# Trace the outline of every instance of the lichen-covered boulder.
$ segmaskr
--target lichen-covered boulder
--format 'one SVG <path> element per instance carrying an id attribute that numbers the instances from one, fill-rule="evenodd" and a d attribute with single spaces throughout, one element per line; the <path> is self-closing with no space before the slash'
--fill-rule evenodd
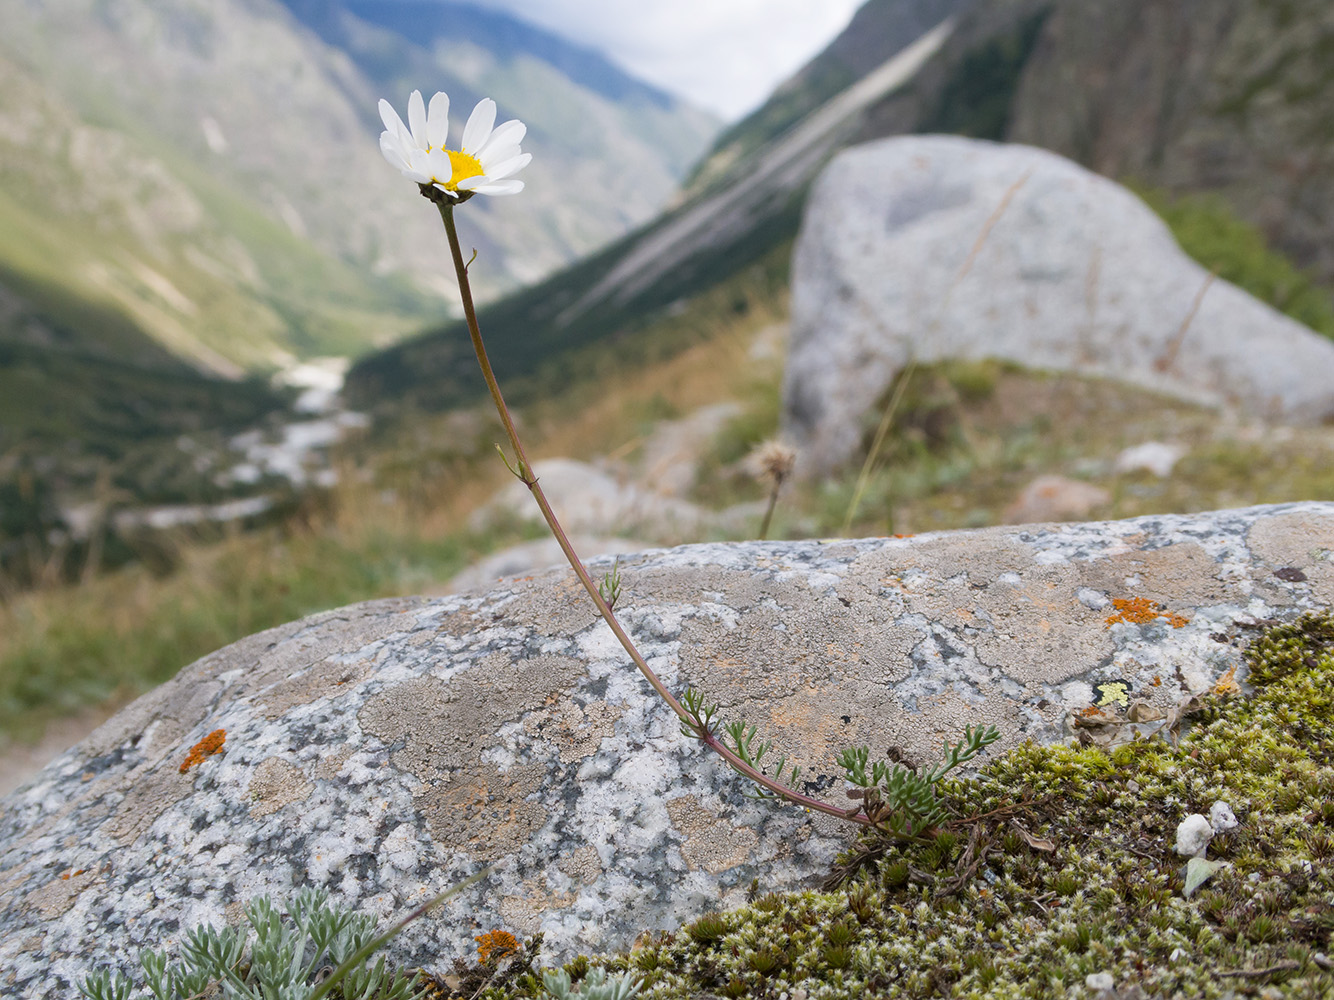
<path id="1" fill-rule="evenodd" d="M 1267 419 L 1318 422 L 1334 414 L 1334 388 L 1325 374 L 1334 368 L 1334 344 L 1223 280 L 1216 280 L 1178 247 L 1166 225 L 1130 190 L 1042 149 L 948 136 L 907 136 L 877 141 L 845 150 L 830 162 L 811 189 L 793 258 L 791 340 L 784 386 L 784 431 L 802 451 L 802 474 L 825 473 L 849 459 L 880 415 L 875 409 L 896 376 L 910 361 L 997 358 L 1027 366 L 1111 378 L 1208 405 L 1225 406 Z"/>
<path id="2" fill-rule="evenodd" d="M 405 932 L 390 948 L 396 961 L 443 970 L 484 931 L 544 932 L 548 958 L 629 945 L 643 929 L 666 928 L 743 896 L 755 879 L 764 890 L 800 887 L 822 877 L 850 832 L 831 819 L 747 799 L 742 783 L 683 736 L 565 572 L 551 571 L 477 595 L 375 602 L 329 612 L 250 637 L 203 659 L 129 707 L 3 802 L 0 824 L 0 993 L 68 998 L 72 982 L 99 965 L 131 966 L 141 946 L 172 946 L 196 922 L 235 920 L 248 897 L 311 885 L 327 887 L 338 902 L 389 918 L 484 867 L 491 873 Z M 878 757 L 894 744 L 927 761 L 967 723 L 996 723 L 1007 741 L 1063 738 L 1069 718 L 1111 690 L 1167 710 L 1240 664 L 1238 645 L 1256 621 L 1334 602 L 1334 504 L 1308 503 L 1103 523 L 1028 526 L 888 539 L 697 545 L 621 559 L 623 619 L 671 688 L 694 684 L 774 737 L 805 766 L 809 791 L 842 798 L 832 755 L 845 745 L 867 743 Z"/>

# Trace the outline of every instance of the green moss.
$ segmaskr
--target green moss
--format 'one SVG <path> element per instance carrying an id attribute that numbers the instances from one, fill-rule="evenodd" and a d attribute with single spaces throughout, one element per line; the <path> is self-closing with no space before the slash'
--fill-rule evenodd
<path id="1" fill-rule="evenodd" d="M 1214 997 L 1243 996 L 1327 997 L 1334 994 L 1334 878 L 1325 862 L 1334 847 L 1334 686 L 1334 615 L 1324 612 L 1269 629 L 1246 652 L 1250 696 L 1207 695 L 1179 742 L 1143 740 L 1113 748 L 1024 745 L 990 762 L 976 777 L 944 783 L 956 819 L 947 838 L 912 847 L 867 843 L 858 849 L 876 860 L 859 868 L 855 850 L 842 860 L 853 878 L 831 891 L 772 894 L 731 913 L 709 915 L 632 953 L 646 1000 L 716 995 L 819 1000 L 859 997 L 1063 997 L 1083 990 L 1087 975 L 1108 972 L 1123 992 L 1136 985 L 1148 996 Z M 1173 850 L 1177 823 L 1220 799 L 1230 802 L 1242 826 L 1214 838 L 1207 855 L 1226 864 L 1190 901 L 1182 897 L 1184 862 Z M 592 961 L 613 968 L 628 967 L 624 957 Z M 488 1000 L 527 995 L 496 990 Z"/>

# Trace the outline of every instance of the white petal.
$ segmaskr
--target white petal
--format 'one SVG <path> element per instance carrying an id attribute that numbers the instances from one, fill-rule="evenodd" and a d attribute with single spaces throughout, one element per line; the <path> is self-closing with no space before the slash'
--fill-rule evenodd
<path id="1" fill-rule="evenodd" d="M 412 146 L 407 149 L 406 165 L 403 171 L 404 175 L 419 183 L 430 183 L 435 179 L 427 153 L 416 146 Z"/>
<path id="2" fill-rule="evenodd" d="M 381 98 L 378 105 L 379 113 L 387 131 L 395 133 L 403 129 L 403 125 L 401 119 L 390 103 L 385 99 Z"/>
<path id="3" fill-rule="evenodd" d="M 452 178 L 453 170 L 453 165 L 445 149 L 436 148 L 423 155 L 419 168 L 430 172 L 434 177 L 442 182 L 447 182 Z"/>
<path id="4" fill-rule="evenodd" d="M 465 191 L 474 189 L 487 182 L 491 179 L 484 174 L 471 176 L 460 180 L 456 186 L 459 190 Z"/>
<path id="5" fill-rule="evenodd" d="M 525 153 L 519 156 L 511 158 L 493 167 L 486 169 L 486 176 L 491 179 L 498 180 L 509 176 L 517 172 L 527 165 L 532 160 L 532 154 Z"/>
<path id="6" fill-rule="evenodd" d="M 496 196 L 520 193 L 525 186 L 523 181 L 512 179 L 506 179 L 478 186 L 472 190 L 478 193 Z"/>
<path id="7" fill-rule="evenodd" d="M 410 96 L 408 107 L 408 121 L 415 144 L 423 148 L 427 147 L 426 124 L 426 114 L 423 100 L 420 90 L 414 90 Z"/>
<path id="8" fill-rule="evenodd" d="M 480 156 L 493 148 L 509 144 L 518 145 L 526 134 L 527 128 L 525 124 L 515 118 L 496 127 L 487 141 L 474 155 Z"/>
<path id="9" fill-rule="evenodd" d="M 389 107 L 390 117 L 387 122 L 390 127 L 390 132 L 405 157 L 415 144 L 412 140 L 412 134 L 394 109 Z M 388 107 L 388 100 L 385 105 Z"/>
<path id="10" fill-rule="evenodd" d="M 465 126 L 461 144 L 463 151 L 471 153 L 480 148 L 490 138 L 496 115 L 496 103 L 491 98 L 483 98 L 474 108 Z"/>
<path id="11" fill-rule="evenodd" d="M 406 148 L 413 145 L 411 134 L 389 102 L 382 99 L 380 103 L 380 113 L 387 130 Z"/>
<path id="12" fill-rule="evenodd" d="M 489 165 L 502 163 L 521 154 L 521 148 L 514 144 L 506 144 L 502 146 L 495 146 L 489 143 L 486 150 L 476 156 L 477 160 L 482 166 L 484 171 L 489 172 Z"/>
<path id="13" fill-rule="evenodd" d="M 443 147 L 446 143 L 448 125 L 449 97 L 445 92 L 437 92 L 431 99 L 428 112 L 426 130 L 426 138 L 431 149 Z"/>
<path id="14" fill-rule="evenodd" d="M 403 170 L 408 168 L 409 164 L 407 159 L 396 136 L 385 130 L 380 137 L 380 149 L 387 162 L 396 169 Z"/>

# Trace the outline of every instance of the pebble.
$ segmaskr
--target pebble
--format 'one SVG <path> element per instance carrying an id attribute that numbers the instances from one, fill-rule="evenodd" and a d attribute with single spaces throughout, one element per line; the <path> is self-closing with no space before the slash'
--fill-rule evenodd
<path id="1" fill-rule="evenodd" d="M 1179 824 L 1176 834 L 1176 853 L 1188 857 L 1202 857 L 1214 834 L 1214 829 L 1208 818 L 1199 814 L 1190 814 Z"/>
<path id="2" fill-rule="evenodd" d="M 1229 803 L 1219 800 L 1212 804 L 1209 813 L 1209 821 L 1214 834 L 1220 834 L 1235 828 L 1240 824 Z"/>
<path id="3" fill-rule="evenodd" d="M 1087 975 L 1085 981 L 1086 986 L 1090 989 L 1103 992 L 1113 990 L 1115 986 L 1115 980 L 1112 974 L 1107 972 L 1100 972 Z"/>

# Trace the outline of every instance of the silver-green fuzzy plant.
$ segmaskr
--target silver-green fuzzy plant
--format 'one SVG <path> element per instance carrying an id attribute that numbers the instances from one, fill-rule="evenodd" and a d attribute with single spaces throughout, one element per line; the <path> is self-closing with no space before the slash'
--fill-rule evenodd
<path id="1" fill-rule="evenodd" d="M 168 964 L 167 953 L 146 949 L 139 954 L 145 982 L 153 1000 L 185 1000 L 207 994 L 215 983 L 226 1000 L 321 1000 L 336 983 L 347 1000 L 410 1000 L 422 994 L 415 986 L 415 977 L 387 970 L 383 956 L 372 965 L 368 956 L 407 924 L 404 920 L 387 934 L 377 935 L 375 918 L 330 905 L 323 889 L 307 889 L 297 893 L 287 904 L 287 920 L 267 897 L 254 898 L 244 908 L 249 928 L 200 926 L 189 932 L 182 947 L 182 960 Z M 122 973 L 100 969 L 78 986 L 88 1000 L 132 1000 L 134 986 Z M 426 912 L 423 907 L 408 919 Z"/>
<path id="2" fill-rule="evenodd" d="M 563 969 L 544 973 L 543 984 L 550 995 L 560 1000 L 629 1000 L 638 993 L 640 986 L 629 972 L 607 979 L 604 971 L 600 969 L 591 969 L 576 988 L 572 986 L 570 976 Z"/>

